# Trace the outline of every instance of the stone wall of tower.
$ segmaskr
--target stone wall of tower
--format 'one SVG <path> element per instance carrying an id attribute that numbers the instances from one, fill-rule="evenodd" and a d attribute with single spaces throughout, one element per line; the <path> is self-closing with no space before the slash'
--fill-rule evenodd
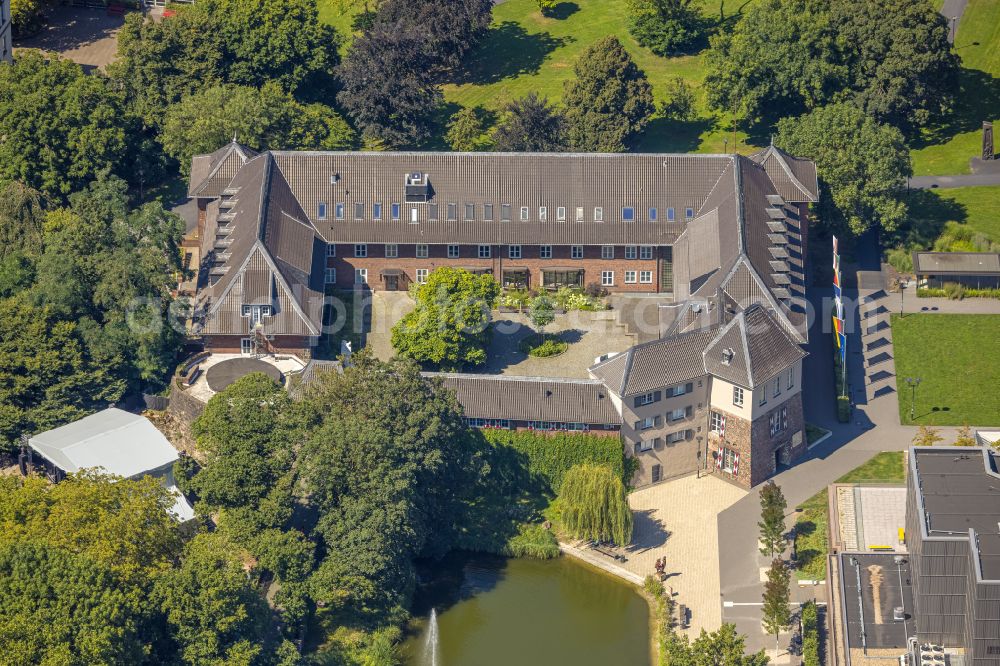
<path id="1" fill-rule="evenodd" d="M 10 0 L 0 0 L 0 63 L 7 62 L 11 62 L 13 58 L 12 27 L 11 19 Z"/>

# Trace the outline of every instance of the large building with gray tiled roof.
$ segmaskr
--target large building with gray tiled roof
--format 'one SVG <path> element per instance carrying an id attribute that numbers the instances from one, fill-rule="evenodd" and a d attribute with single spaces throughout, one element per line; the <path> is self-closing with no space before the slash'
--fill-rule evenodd
<path id="1" fill-rule="evenodd" d="M 470 422 L 520 428 L 597 430 L 621 434 L 627 451 L 639 460 L 638 486 L 709 467 L 744 485 L 756 484 L 805 449 L 801 407 L 801 344 L 806 341 L 805 272 L 809 205 L 819 197 L 815 166 L 772 147 L 753 155 L 300 152 L 251 150 L 235 142 L 192 160 L 189 195 L 197 201 L 201 264 L 191 332 L 210 350 L 309 354 L 321 334 L 325 290 L 404 290 L 444 265 L 492 275 L 505 286 L 542 290 L 596 285 L 615 293 L 647 294 L 659 298 L 659 338 L 594 366 L 591 381 L 449 375 L 441 381 L 457 393 Z"/>

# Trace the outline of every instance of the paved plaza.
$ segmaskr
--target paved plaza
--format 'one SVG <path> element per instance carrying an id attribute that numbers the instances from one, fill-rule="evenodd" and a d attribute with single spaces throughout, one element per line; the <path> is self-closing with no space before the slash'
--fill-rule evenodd
<path id="1" fill-rule="evenodd" d="M 117 48 L 117 34 L 124 23 L 123 16 L 110 16 L 105 9 L 92 9 L 65 7 L 54 7 L 48 13 L 48 22 L 38 34 L 25 39 L 17 40 L 15 44 L 16 49 L 37 49 L 58 54 L 88 68 L 98 68 L 103 69 L 115 59 Z"/>
<path id="2" fill-rule="evenodd" d="M 673 590 L 675 602 L 687 606 L 690 616 L 689 636 L 696 637 L 702 629 L 714 632 L 721 624 L 719 540 L 716 516 L 747 495 L 746 491 L 715 476 L 698 477 L 691 475 L 635 491 L 629 495 L 635 521 L 633 542 L 625 568 L 644 577 L 654 573 L 656 559 L 665 557 L 668 577 L 664 583 L 668 591 Z"/>

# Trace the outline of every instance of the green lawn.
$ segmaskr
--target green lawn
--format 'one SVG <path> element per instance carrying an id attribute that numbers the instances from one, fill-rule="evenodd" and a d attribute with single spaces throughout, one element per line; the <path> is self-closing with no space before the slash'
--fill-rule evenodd
<path id="1" fill-rule="evenodd" d="M 959 26 L 955 47 L 963 62 L 962 84 L 963 91 L 954 122 L 925 136 L 912 152 L 915 175 L 949 175 L 969 172 L 969 159 L 979 154 L 981 147 L 981 122 L 985 120 L 1000 120 L 1000 0 L 970 0 Z"/>
<path id="2" fill-rule="evenodd" d="M 573 64 L 586 48 L 605 36 L 616 35 L 651 81 L 657 102 L 664 102 L 666 82 L 672 77 L 682 77 L 698 90 L 698 119 L 686 123 L 655 118 L 640 141 L 639 151 L 721 152 L 732 135 L 732 124 L 708 111 L 700 87 L 705 75 L 704 54 L 665 59 L 638 45 L 628 32 L 625 0 L 577 0 L 560 3 L 553 17 L 542 16 L 534 0 L 507 0 L 493 9 L 494 25 L 481 45 L 467 57 L 465 70 L 444 87 L 448 115 L 463 107 L 480 107 L 495 112 L 506 102 L 533 92 L 547 96 L 553 103 L 561 100 L 565 82 L 574 77 Z M 363 0 L 320 0 L 320 18 L 335 26 L 345 36 L 349 32 L 351 19 L 364 5 Z M 719 18 L 720 0 L 695 0 L 707 17 Z M 738 150 L 750 153 L 757 148 L 746 143 L 747 133 L 737 132 Z M 735 10 L 727 7 L 727 16 Z"/>
<path id="3" fill-rule="evenodd" d="M 829 550 L 828 531 L 829 516 L 827 488 L 824 488 L 798 507 L 803 509 L 796 522 L 796 536 L 795 541 L 798 560 L 797 577 L 803 580 L 823 580 L 826 575 L 826 556 Z M 903 452 L 881 452 L 867 462 L 836 480 L 835 483 L 903 483 L 905 479 L 905 470 Z"/>
<path id="4" fill-rule="evenodd" d="M 1000 315 L 911 314 L 903 317 L 892 315 L 892 328 L 901 422 L 905 424 L 928 425 L 959 425 L 987 426 L 1000 424 L 1000 393 L 996 389 L 1000 371 Z M 914 420 L 909 419 L 911 393 L 904 379 L 908 377 L 919 377 L 921 382 L 916 390 Z"/>
<path id="5" fill-rule="evenodd" d="M 910 216 L 918 227 L 925 228 L 930 232 L 942 230 L 947 222 L 955 222 L 970 226 L 974 231 L 984 234 L 1000 244 L 1000 186 L 985 186 L 948 189 L 939 189 L 922 193 L 910 199 Z"/>

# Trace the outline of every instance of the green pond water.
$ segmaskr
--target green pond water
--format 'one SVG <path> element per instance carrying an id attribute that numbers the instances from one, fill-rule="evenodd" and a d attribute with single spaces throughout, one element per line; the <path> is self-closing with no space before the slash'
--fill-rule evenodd
<path id="1" fill-rule="evenodd" d="M 649 608 L 646 602 L 633 587 L 564 556 L 554 560 L 510 559 L 456 553 L 421 571 L 421 582 L 415 601 L 412 635 L 402 646 L 407 666 L 650 666 Z M 436 662 L 431 658 L 428 638 L 432 608 L 436 616 Z"/>

